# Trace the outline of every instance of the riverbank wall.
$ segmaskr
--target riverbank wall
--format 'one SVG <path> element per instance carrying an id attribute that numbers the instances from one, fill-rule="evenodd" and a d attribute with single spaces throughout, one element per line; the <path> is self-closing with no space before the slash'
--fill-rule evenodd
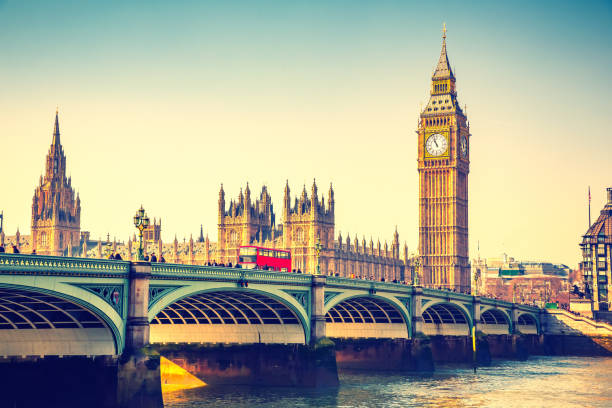
<path id="1" fill-rule="evenodd" d="M 260 344 L 241 345 L 207 344 L 190 344 L 156 345 L 155 349 L 163 356 L 209 385 L 223 385 L 227 384 L 306 387 L 338 387 L 338 377 L 333 343 L 326 338 L 311 346 L 302 345 Z"/>

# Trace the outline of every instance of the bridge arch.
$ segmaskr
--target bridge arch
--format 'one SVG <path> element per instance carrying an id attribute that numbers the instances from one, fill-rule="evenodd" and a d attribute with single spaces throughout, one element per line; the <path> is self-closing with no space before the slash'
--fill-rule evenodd
<path id="1" fill-rule="evenodd" d="M 427 335 L 442 335 L 461 336 L 470 335 L 472 325 L 473 325 L 469 311 L 462 305 L 455 303 L 441 301 L 443 302 L 428 302 L 422 310 L 423 324 L 423 333 Z"/>
<path id="2" fill-rule="evenodd" d="M 407 309 L 396 299 L 392 297 L 379 296 L 372 294 L 359 294 L 341 298 L 326 306 L 326 336 L 331 337 L 368 338 L 410 338 L 411 322 Z"/>
<path id="3" fill-rule="evenodd" d="M 305 344 L 309 341 L 310 327 L 303 308 L 291 294 L 280 291 L 281 294 L 255 289 L 235 287 L 219 287 L 198 290 L 186 289 L 182 291 L 187 293 L 172 293 L 156 304 L 149 312 L 151 343 L 291 343 Z"/>
<path id="4" fill-rule="evenodd" d="M 102 299 L 85 290 L 67 285 L 57 284 L 60 290 L 65 288 L 70 294 L 46 288 L 21 285 L 0 284 L 0 355 L 6 356 L 43 355 L 116 355 L 122 352 L 124 344 L 122 333 L 123 325 L 121 320 L 117 323 L 118 314 Z M 113 316 L 108 309 L 112 310 L 117 316 Z"/>
<path id="5" fill-rule="evenodd" d="M 523 312 L 518 315 L 517 320 L 517 325 L 516 329 L 522 334 L 538 334 L 540 331 L 540 327 L 539 322 L 537 317 L 532 314 L 527 312 Z"/>
<path id="6" fill-rule="evenodd" d="M 490 307 L 485 309 L 481 309 L 481 314 L 479 324 L 478 326 L 479 330 L 486 334 L 510 334 L 512 331 L 512 325 L 511 320 L 507 313 L 500 309 Z"/>

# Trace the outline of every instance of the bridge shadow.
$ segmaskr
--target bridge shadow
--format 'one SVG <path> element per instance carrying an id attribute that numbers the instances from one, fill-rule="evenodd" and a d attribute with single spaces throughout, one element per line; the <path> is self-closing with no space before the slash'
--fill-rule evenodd
<path id="1" fill-rule="evenodd" d="M 116 407 L 117 374 L 116 359 L 108 356 L 89 358 L 82 356 L 74 356 L 61 358 L 48 356 L 44 358 L 0 358 L 0 407 L 15 408 L 38 408 L 45 407 L 80 408 L 84 407 L 93 408 L 109 408 Z"/>

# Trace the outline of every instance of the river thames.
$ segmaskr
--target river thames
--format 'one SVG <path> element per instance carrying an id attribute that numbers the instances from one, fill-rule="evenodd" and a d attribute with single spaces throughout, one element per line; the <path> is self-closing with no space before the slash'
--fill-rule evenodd
<path id="1" fill-rule="evenodd" d="M 340 407 L 345 408 L 358 407 L 612 407 L 612 358 L 568 357 L 532 357 L 527 361 L 494 361 L 493 366 L 480 368 L 475 375 L 470 367 L 441 365 L 433 375 L 406 375 L 395 373 L 340 371 L 340 387 L 336 389 L 316 390 L 298 388 L 226 387 L 204 387 L 164 394 L 165 408 L 238 407 Z"/>

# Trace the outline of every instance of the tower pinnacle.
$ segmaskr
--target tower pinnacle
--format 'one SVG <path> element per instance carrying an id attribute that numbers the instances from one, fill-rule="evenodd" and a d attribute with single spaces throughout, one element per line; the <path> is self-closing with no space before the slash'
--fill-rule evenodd
<path id="1" fill-rule="evenodd" d="M 58 112 L 58 108 L 56 108 L 56 113 L 54 127 L 52 143 L 53 147 L 54 146 L 60 145 L 60 134 L 59 127 Z"/>
<path id="2" fill-rule="evenodd" d="M 454 79 L 454 75 L 451 68 L 447 55 L 446 46 L 446 28 L 445 22 L 443 26 L 442 47 L 440 57 L 432 78 L 433 80 L 440 79 L 447 79 L 449 78 Z"/>

